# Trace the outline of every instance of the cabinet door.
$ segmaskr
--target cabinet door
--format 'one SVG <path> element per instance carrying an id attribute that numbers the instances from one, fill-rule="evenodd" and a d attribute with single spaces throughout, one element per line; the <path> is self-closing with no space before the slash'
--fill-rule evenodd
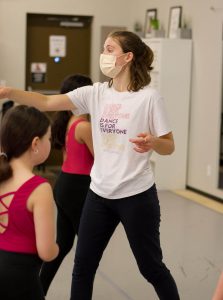
<path id="1" fill-rule="evenodd" d="M 155 89 L 158 90 L 160 90 L 160 78 L 161 60 L 161 55 L 162 47 L 161 42 L 159 39 L 155 40 L 149 39 L 143 39 L 144 42 L 150 47 L 153 52 L 154 56 L 154 60 L 152 65 L 153 69 L 151 72 L 151 81 L 150 86 Z"/>
<path id="2" fill-rule="evenodd" d="M 174 137 L 176 148 L 175 152 L 169 156 L 162 156 L 154 152 L 151 157 L 153 165 L 157 187 L 161 189 L 183 189 L 186 185 L 187 163 L 188 136 L 189 120 L 190 92 L 191 61 L 192 45 L 191 40 L 173 39 L 146 39 L 142 40 L 154 51 L 154 59 L 153 66 L 154 68 L 151 73 L 152 80 L 150 86 L 160 92 L 161 96 L 163 96 L 168 116 Z"/>

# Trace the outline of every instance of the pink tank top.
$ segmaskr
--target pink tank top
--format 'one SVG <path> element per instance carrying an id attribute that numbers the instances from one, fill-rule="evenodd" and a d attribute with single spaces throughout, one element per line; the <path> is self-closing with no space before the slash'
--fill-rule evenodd
<path id="1" fill-rule="evenodd" d="M 35 231 L 34 225 L 33 214 L 27 210 L 27 201 L 30 195 L 35 188 L 41 184 L 48 181 L 40 176 L 34 176 L 22 184 L 18 190 L 14 192 L 10 192 L 6 194 L 0 195 L 0 204 L 4 206 L 6 210 L 0 214 L 8 214 L 8 225 L 6 226 L 0 222 L 0 226 L 7 229 L 2 233 L 0 233 L 0 249 L 6 251 L 24 253 L 37 253 Z M 4 198 L 9 195 L 14 195 L 9 207 L 4 203 Z"/>
<path id="2" fill-rule="evenodd" d="M 75 131 L 77 124 L 85 120 L 79 119 L 72 124 L 68 131 L 66 138 L 66 147 L 65 145 L 66 153 L 66 157 L 63 163 L 62 167 L 62 171 L 66 173 L 78 174 L 89 175 L 93 164 L 93 157 L 86 144 L 80 144 L 75 138 Z"/>

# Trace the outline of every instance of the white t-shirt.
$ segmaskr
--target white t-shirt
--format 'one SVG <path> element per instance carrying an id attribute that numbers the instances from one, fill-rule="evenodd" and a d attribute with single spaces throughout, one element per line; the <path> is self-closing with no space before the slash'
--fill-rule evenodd
<path id="1" fill-rule="evenodd" d="M 170 132 L 170 128 L 167 119 L 163 100 L 157 91 L 147 86 L 137 92 L 118 92 L 113 87 L 109 88 L 107 82 L 103 83 L 96 83 L 92 86 L 86 86 L 72 91 L 67 94 L 77 109 L 72 112 L 75 114 L 82 114 L 89 113 L 91 118 L 94 152 L 94 162 L 91 173 L 91 183 L 90 187 L 97 195 L 110 199 L 116 199 L 131 196 L 142 192 L 151 187 L 154 183 L 154 179 L 149 159 L 151 155 L 151 151 L 146 153 L 138 153 L 133 149 L 134 145 L 128 140 L 135 137 L 142 132 L 148 132 L 155 136 L 161 136 Z"/>

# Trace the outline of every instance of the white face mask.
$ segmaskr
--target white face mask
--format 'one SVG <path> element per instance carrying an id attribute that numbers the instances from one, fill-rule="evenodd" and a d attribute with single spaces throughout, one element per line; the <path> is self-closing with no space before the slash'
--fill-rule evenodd
<path id="1" fill-rule="evenodd" d="M 105 76 L 107 76 L 111 78 L 115 78 L 120 72 L 121 71 L 123 66 L 116 66 L 116 61 L 117 57 L 115 55 L 105 54 L 101 54 L 100 57 L 100 68 L 102 72 Z M 121 56 L 125 54 L 125 53 L 121 55 L 119 56 Z"/>

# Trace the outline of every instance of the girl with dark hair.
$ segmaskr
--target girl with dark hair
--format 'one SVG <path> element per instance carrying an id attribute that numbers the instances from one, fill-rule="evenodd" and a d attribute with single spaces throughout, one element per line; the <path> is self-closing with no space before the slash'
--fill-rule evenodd
<path id="1" fill-rule="evenodd" d="M 9 300 L 19 299 L 28 300 L 41 300 L 45 299 L 39 277 L 39 271 L 41 266 L 42 260 L 49 261 L 53 259 L 58 255 L 59 249 L 54 239 L 55 235 L 54 224 L 54 207 L 52 190 L 49 183 L 41 177 L 34 175 L 33 168 L 37 165 L 45 161 L 49 155 L 51 146 L 50 141 L 51 134 L 49 121 L 45 114 L 35 108 L 21 105 L 7 111 L 4 117 L 1 125 L 0 136 L 1 149 L 0 158 L 0 268 L 0 294 L 2 299 Z"/>
<path id="2" fill-rule="evenodd" d="M 93 162 L 93 149 L 91 131 L 91 126 L 87 114 L 76 116 L 69 111 L 56 112 L 53 122 L 52 129 L 52 143 L 55 148 L 62 150 L 64 159 L 61 171 L 57 179 L 54 189 L 54 197 L 57 208 L 57 242 L 60 246 L 60 252 L 56 259 L 50 262 L 44 263 L 41 269 L 40 276 L 45 295 L 46 295 L 50 285 L 65 256 L 69 253 L 73 245 L 76 234 L 77 235 L 82 209 L 90 184 L 90 173 Z M 71 91 L 83 86 L 92 85 L 91 79 L 86 76 L 77 74 L 69 76 L 63 81 L 60 92 L 63 94 Z"/>
<path id="3" fill-rule="evenodd" d="M 149 87 L 151 66 L 153 61 L 153 52 L 136 34 L 126 31 L 119 31 L 110 34 L 105 41 L 104 50 L 100 57 L 100 67 L 102 72 L 110 78 L 109 82 L 101 83 L 95 83 L 94 85 L 77 89 L 64 95 L 46 96 L 17 90 L 7 87 L 0 88 L 0 98 L 9 97 L 17 101 L 32 104 L 44 110 L 72 110 L 75 114 L 90 113 L 91 117 L 95 159 L 91 174 L 91 182 L 90 187 L 81 217 L 75 260 L 71 293 L 71 300 L 90 300 L 92 296 L 94 277 L 103 253 L 117 225 L 121 222 L 124 227 L 127 237 L 141 273 L 153 286 L 159 298 L 163 300 L 178 300 L 179 296 L 175 281 L 164 263 L 160 243 L 160 207 L 152 170 L 149 159 L 153 150 L 161 155 L 170 155 L 174 150 L 174 139 L 166 115 L 163 99 L 158 92 Z"/>

